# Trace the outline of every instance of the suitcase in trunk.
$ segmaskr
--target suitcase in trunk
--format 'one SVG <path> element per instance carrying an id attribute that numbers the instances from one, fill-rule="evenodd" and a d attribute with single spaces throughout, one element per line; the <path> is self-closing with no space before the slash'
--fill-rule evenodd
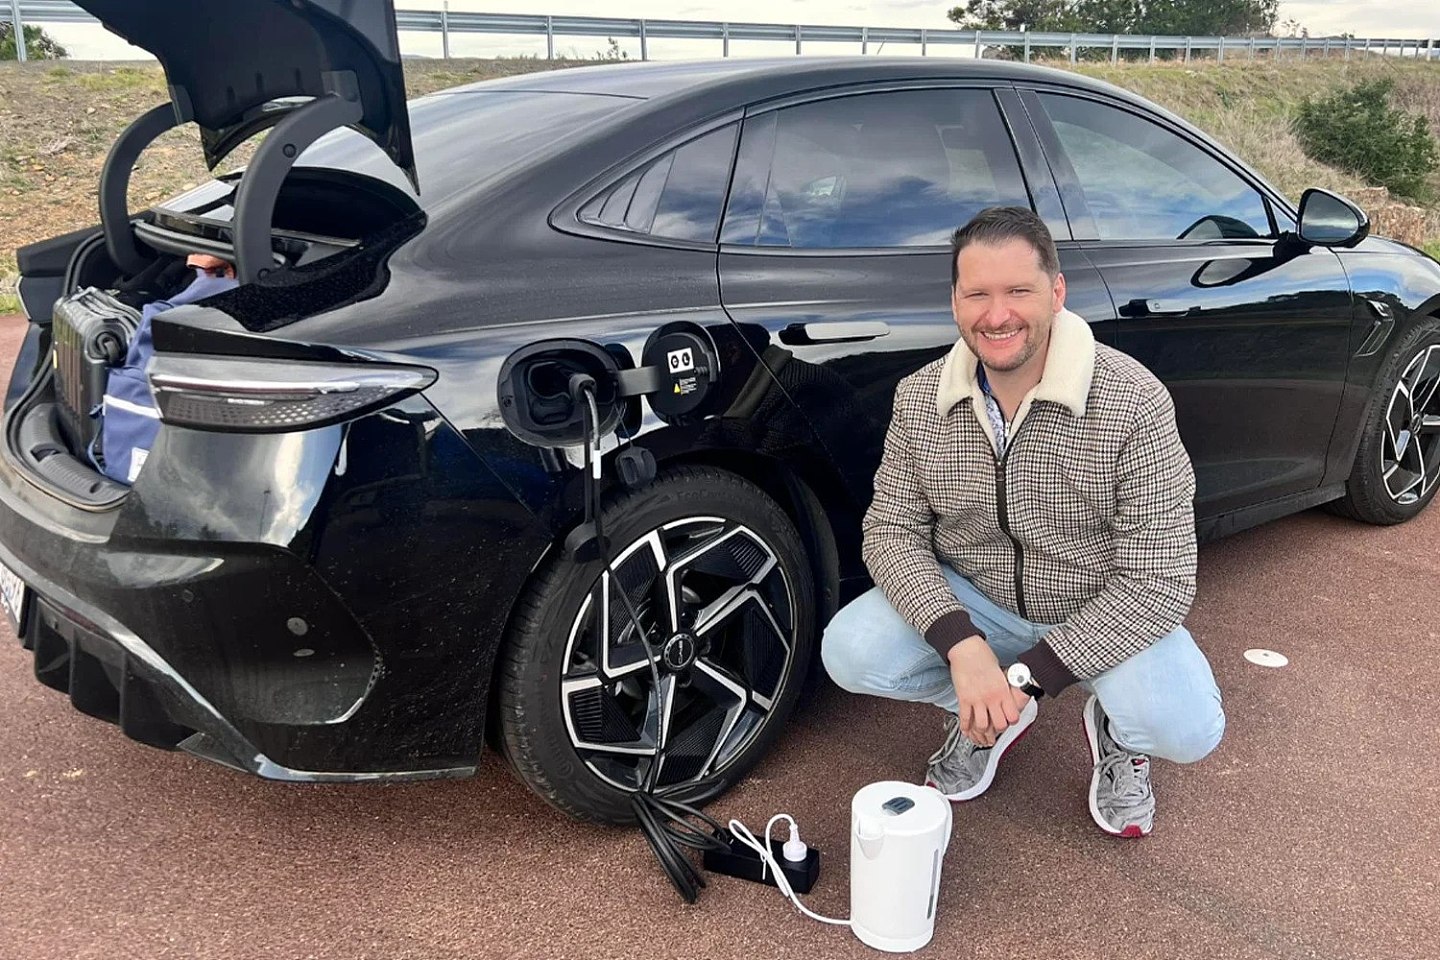
<path id="1" fill-rule="evenodd" d="M 54 307 L 52 330 L 57 408 L 63 433 L 72 450 L 83 458 L 90 452 L 100 428 L 99 415 L 110 370 L 124 362 L 131 339 L 140 320 L 140 312 L 122 302 L 110 293 L 90 287 L 59 300 Z"/>

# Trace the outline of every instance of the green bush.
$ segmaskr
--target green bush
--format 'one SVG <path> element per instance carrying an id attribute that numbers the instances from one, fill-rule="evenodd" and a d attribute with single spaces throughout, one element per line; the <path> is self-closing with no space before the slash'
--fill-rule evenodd
<path id="1" fill-rule="evenodd" d="M 36 60 L 62 58 L 67 56 L 66 50 L 38 26 L 25 26 L 24 31 L 27 58 Z M 14 26 L 12 22 L 0 22 L 0 60 L 16 60 L 17 56 L 14 33 Z"/>
<path id="2" fill-rule="evenodd" d="M 1348 90 L 1340 90 L 1327 97 L 1308 99 L 1301 104 L 1294 127 L 1303 148 L 1314 160 L 1346 170 L 1388 188 L 1392 194 L 1424 202 L 1431 196 L 1427 178 L 1440 164 L 1440 152 L 1424 117 L 1408 114 L 1389 105 L 1388 96 L 1394 85 L 1390 78 L 1360 82 Z"/>

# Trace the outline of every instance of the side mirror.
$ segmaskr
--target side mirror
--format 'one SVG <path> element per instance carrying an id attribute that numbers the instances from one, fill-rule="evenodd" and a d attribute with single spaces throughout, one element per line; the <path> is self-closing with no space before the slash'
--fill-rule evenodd
<path id="1" fill-rule="evenodd" d="M 1327 247 L 1353 247 L 1369 235 L 1370 223 L 1367 214 L 1355 204 L 1341 196 L 1323 189 L 1311 188 L 1305 191 L 1300 201 L 1298 233 L 1304 242 Z"/>

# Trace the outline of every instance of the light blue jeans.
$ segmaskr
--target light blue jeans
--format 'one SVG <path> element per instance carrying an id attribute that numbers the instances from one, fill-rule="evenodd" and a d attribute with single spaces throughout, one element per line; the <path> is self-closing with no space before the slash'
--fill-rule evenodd
<path id="1" fill-rule="evenodd" d="M 1226 724 L 1220 695 L 1207 660 L 1183 625 L 1132 657 L 1082 684 L 1099 698 L 1117 742 L 1129 750 L 1181 763 L 1193 763 L 1210 753 L 1220 741 Z M 927 702 L 953 713 L 959 708 L 948 666 L 939 655 L 894 609 L 878 586 L 843 607 L 824 630 L 821 658 L 832 680 L 848 691 L 901 700 Z M 1005 668 L 1055 626 L 1030 622 L 994 603 L 957 572 L 942 563 L 941 567 L 954 592 Z"/>

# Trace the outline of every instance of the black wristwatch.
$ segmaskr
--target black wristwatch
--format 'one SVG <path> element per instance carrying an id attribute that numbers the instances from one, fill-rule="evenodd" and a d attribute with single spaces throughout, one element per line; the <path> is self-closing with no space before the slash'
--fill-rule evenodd
<path id="1" fill-rule="evenodd" d="M 1031 672 L 1028 666 L 1021 662 L 1016 662 L 1007 669 L 1006 674 L 1009 684 L 1031 697 L 1038 699 L 1044 695 L 1044 689 L 1035 683 Z"/>

